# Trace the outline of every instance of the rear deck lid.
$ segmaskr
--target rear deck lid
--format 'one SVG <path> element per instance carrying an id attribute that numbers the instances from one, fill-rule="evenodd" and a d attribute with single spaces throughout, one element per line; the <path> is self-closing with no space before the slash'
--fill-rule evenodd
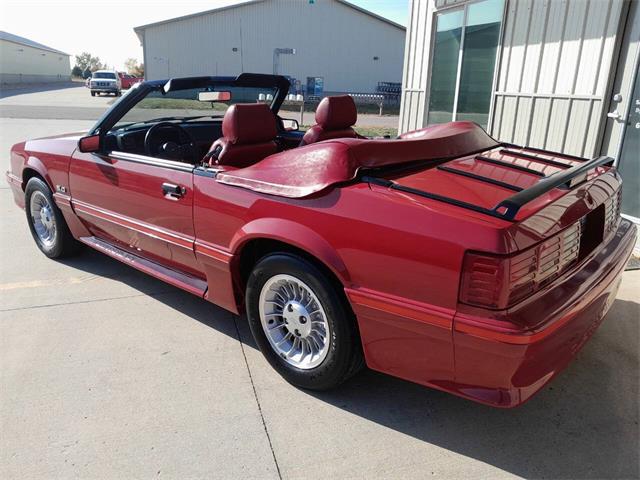
<path id="1" fill-rule="evenodd" d="M 510 146 L 501 146 L 480 153 L 463 157 L 426 168 L 408 167 L 388 170 L 385 174 L 367 178 L 371 182 L 420 197 L 464 208 L 507 220 L 521 220 L 562 197 L 574 187 L 605 172 L 612 159 L 606 157 L 590 160 L 556 153 Z"/>

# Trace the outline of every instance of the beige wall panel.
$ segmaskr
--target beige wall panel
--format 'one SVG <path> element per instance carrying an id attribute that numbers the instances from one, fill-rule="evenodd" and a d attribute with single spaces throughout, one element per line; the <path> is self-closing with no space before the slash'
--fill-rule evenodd
<path id="1" fill-rule="evenodd" d="M 585 27 L 583 43 L 580 59 L 578 64 L 577 75 L 575 85 L 575 93 L 581 95 L 593 95 L 595 82 L 599 74 L 601 57 L 604 45 L 604 40 L 603 35 L 606 31 L 611 6 L 610 2 L 596 0 L 592 0 L 589 4 L 589 13 Z"/>
<path id="2" fill-rule="evenodd" d="M 562 39 L 565 25 L 567 6 L 567 0 L 560 1 L 552 1 L 548 3 L 549 12 L 548 21 L 544 43 L 544 49 L 540 66 L 540 79 L 538 85 L 537 93 L 554 93 L 554 87 L 557 76 L 558 64 L 561 51 Z"/>
<path id="3" fill-rule="evenodd" d="M 537 88 L 537 83 L 539 79 L 540 69 L 540 64 L 544 37 L 546 33 L 547 17 L 548 12 L 547 3 L 541 0 L 534 0 L 532 5 L 528 39 L 523 71 L 520 91 L 529 92 L 535 92 Z"/>
<path id="4" fill-rule="evenodd" d="M 577 155 L 581 155 L 583 151 L 583 146 L 586 142 L 587 138 L 591 135 L 590 128 L 590 113 L 591 101 L 574 99 L 571 103 L 564 145 L 561 150 L 566 153 Z"/>
<path id="5" fill-rule="evenodd" d="M 508 68 L 505 72 L 507 78 L 505 91 L 512 92 L 519 92 L 522 78 L 522 74 L 527 46 L 527 41 L 531 16 L 532 0 L 520 0 L 511 3 L 516 3 L 514 23 L 514 29 L 512 33 Z"/>
<path id="6" fill-rule="evenodd" d="M 499 139 L 504 141 L 511 142 L 513 141 L 513 133 L 514 121 L 516 117 L 518 102 L 518 98 L 514 96 L 506 96 L 503 100 L 501 119 L 498 135 Z"/>
<path id="7" fill-rule="evenodd" d="M 527 144 L 533 146 L 540 148 L 544 148 L 549 122 L 549 117 L 551 105 L 551 99 L 547 98 L 535 98 L 532 106 L 531 127 Z"/>
<path id="8" fill-rule="evenodd" d="M 569 111 L 570 100 L 565 99 L 556 98 L 552 100 L 547 137 L 545 148 L 555 151 L 562 151 Z"/>
<path id="9" fill-rule="evenodd" d="M 525 145 L 527 144 L 529 128 L 529 121 L 533 104 L 533 99 L 529 97 L 518 97 L 517 112 L 515 119 L 514 128 L 514 133 L 512 137 L 512 142 L 519 145 Z"/>

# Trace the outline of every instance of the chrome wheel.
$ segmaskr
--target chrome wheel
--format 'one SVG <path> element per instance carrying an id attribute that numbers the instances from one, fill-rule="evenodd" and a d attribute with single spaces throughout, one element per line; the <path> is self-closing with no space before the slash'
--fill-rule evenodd
<path id="1" fill-rule="evenodd" d="M 52 206 L 46 196 L 41 191 L 36 191 L 31 195 L 30 206 L 30 213 L 34 229 L 37 236 L 40 241 L 46 248 L 50 248 L 54 245 L 57 229 L 56 222 Z"/>
<path id="2" fill-rule="evenodd" d="M 260 293 L 259 304 L 259 313 L 262 327 L 269 342 L 274 351 L 289 364 L 301 369 L 310 369 L 319 366 L 327 355 L 329 349 L 330 335 L 330 329 L 325 312 L 319 300 L 310 287 L 299 279 L 290 275 L 280 274 L 272 277 L 264 284 Z"/>

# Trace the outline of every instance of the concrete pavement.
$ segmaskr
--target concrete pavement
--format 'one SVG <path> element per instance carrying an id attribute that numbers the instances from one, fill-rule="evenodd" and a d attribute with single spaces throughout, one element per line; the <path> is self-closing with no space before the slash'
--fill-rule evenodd
<path id="1" fill-rule="evenodd" d="M 370 371 L 363 372 L 336 391 L 319 394 L 298 390 L 285 383 L 269 366 L 254 345 L 246 321 L 91 250 L 66 261 L 52 261 L 40 254 L 31 238 L 22 211 L 14 206 L 6 184 L 0 185 L 0 382 L 0 478 L 317 478 L 636 478 L 640 476 L 638 411 L 640 331 L 638 326 L 640 271 L 626 272 L 620 292 L 605 322 L 570 367 L 526 405 L 514 410 L 496 410 Z M 88 128 L 93 121 L 11 119 L 0 119 L 0 170 L 7 170 L 9 145 L 26 138 Z"/>

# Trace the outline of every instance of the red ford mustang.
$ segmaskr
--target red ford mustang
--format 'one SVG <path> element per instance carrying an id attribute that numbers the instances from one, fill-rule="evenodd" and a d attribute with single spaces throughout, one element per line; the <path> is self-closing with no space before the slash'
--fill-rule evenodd
<path id="1" fill-rule="evenodd" d="M 326 97 L 317 108 L 315 125 L 305 134 L 286 126 L 277 113 L 290 87 L 285 77 L 244 73 L 238 77 L 202 77 L 140 83 L 113 105 L 87 134 L 72 134 L 23 142 L 12 147 L 9 180 L 17 204 L 25 209 L 28 223 L 39 249 L 51 259 L 74 253 L 82 243 L 236 313 L 246 312 L 256 342 L 271 365 L 292 384 L 313 390 L 335 387 L 364 366 L 494 406 L 513 407 L 523 403 L 562 370 L 595 331 L 615 298 L 623 269 L 635 243 L 636 227 L 620 217 L 620 179 L 608 157 L 587 159 L 496 142 L 474 123 L 458 122 L 434 126 L 389 139 L 367 139 L 355 134 L 356 110 L 350 97 Z"/>

